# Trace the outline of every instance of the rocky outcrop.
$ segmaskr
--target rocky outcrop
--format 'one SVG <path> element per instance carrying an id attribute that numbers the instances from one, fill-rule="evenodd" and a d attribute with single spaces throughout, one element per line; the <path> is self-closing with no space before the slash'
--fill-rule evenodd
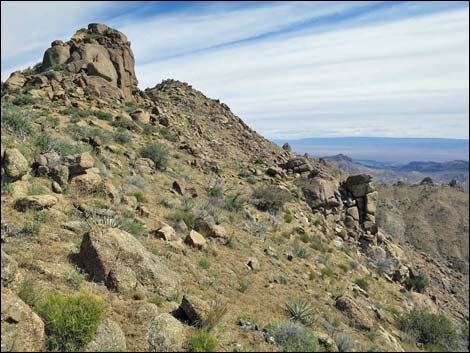
<path id="1" fill-rule="evenodd" d="M 201 299 L 193 295 L 185 295 L 182 300 L 181 307 L 187 317 L 191 323 L 195 324 L 202 325 L 208 314 L 210 309 L 209 305 Z"/>
<path id="2" fill-rule="evenodd" d="M 44 324 L 40 317 L 32 311 L 30 307 L 8 289 L 2 287 L 1 292 L 1 352 L 37 352 L 43 350 L 45 342 Z"/>
<path id="3" fill-rule="evenodd" d="M 297 157 L 289 159 L 284 165 L 283 163 L 282 167 L 290 174 L 297 173 L 300 173 L 299 174 L 312 171 L 313 169 L 312 165 L 308 158 L 304 157 Z"/>
<path id="4" fill-rule="evenodd" d="M 124 294 L 131 295 L 138 290 L 155 292 L 167 296 L 174 292 L 178 283 L 178 275 L 165 266 L 157 257 L 150 254 L 140 242 L 132 235 L 122 230 L 115 228 L 107 228 L 102 225 L 97 225 L 84 235 L 77 260 L 89 275 L 92 280 L 99 282 L 104 282 L 108 289 Z"/>
<path id="5" fill-rule="evenodd" d="M 37 195 L 33 196 L 28 196 L 22 197 L 16 200 L 15 204 L 15 208 L 19 211 L 24 212 L 28 210 L 40 210 L 54 206 L 57 202 L 57 197 L 50 195 Z"/>
<path id="6" fill-rule="evenodd" d="M 343 312 L 346 316 L 354 321 L 354 324 L 357 328 L 369 331 L 373 328 L 374 324 L 373 320 L 369 316 L 355 301 L 354 299 L 347 295 L 344 295 L 337 298 L 335 303 L 336 308 Z"/>
<path id="7" fill-rule="evenodd" d="M 8 287 L 17 282 L 19 276 L 18 269 L 18 265 L 16 261 L 2 250 L 1 251 L 1 287 Z"/>
<path id="8" fill-rule="evenodd" d="M 327 179 L 319 176 L 315 176 L 309 180 L 303 189 L 306 200 L 310 207 L 316 209 L 322 207 L 326 208 L 330 208 L 335 207 L 339 205 L 338 196 L 339 183 L 335 179 L 331 178 Z"/>
<path id="9" fill-rule="evenodd" d="M 377 228 L 375 216 L 377 206 L 378 194 L 372 181 L 372 176 L 363 174 L 348 177 L 343 186 L 346 194 L 346 200 L 347 212 L 346 214 L 347 224 L 356 226 L 361 225 L 366 231 L 370 231 L 372 234 L 376 234 L 378 229 Z"/>

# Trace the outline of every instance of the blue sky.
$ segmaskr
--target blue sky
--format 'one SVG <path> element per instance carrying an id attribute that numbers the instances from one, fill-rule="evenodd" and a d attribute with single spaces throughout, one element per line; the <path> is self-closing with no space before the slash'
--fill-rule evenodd
<path id="1" fill-rule="evenodd" d="M 466 2 L 116 2 L 1 2 L 2 81 L 13 71 L 32 65 L 41 60 L 45 50 L 54 39 L 68 40 L 74 32 L 92 22 L 103 22 L 124 32 L 132 43 L 140 88 L 152 87 L 168 77 L 188 82 L 211 98 L 220 99 L 257 131 L 269 138 L 285 138 L 353 136 L 433 137 L 468 138 L 469 120 L 469 6 Z"/>

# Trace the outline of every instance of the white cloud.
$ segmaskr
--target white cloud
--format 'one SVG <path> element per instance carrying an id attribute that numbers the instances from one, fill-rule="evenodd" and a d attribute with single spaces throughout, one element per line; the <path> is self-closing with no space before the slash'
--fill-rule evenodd
<path id="1" fill-rule="evenodd" d="M 120 13 L 106 22 L 126 33 L 131 41 L 137 63 L 136 70 L 141 88 L 150 87 L 166 78 L 173 78 L 188 82 L 211 98 L 220 98 L 251 126 L 268 137 L 294 137 L 351 135 L 380 136 L 431 136 L 468 138 L 469 90 L 469 27 L 468 8 L 449 11 L 445 2 L 422 5 L 414 2 L 395 5 L 379 6 L 373 11 L 361 11 L 372 4 L 358 2 L 307 2 L 303 3 L 275 2 L 268 5 L 242 7 L 224 3 L 211 4 L 167 13 L 147 14 L 146 18 L 136 18 L 136 13 Z M 66 38 L 76 29 L 103 18 L 109 10 L 119 5 L 109 2 L 69 4 L 42 2 L 43 6 L 22 15 L 18 5 L 6 15 L 2 12 L 2 67 L 5 60 L 8 68 L 33 60 L 24 53 L 43 52 L 53 39 Z M 44 28 L 35 29 L 46 13 L 51 19 Z M 21 24 L 13 18 L 24 18 Z M 349 17 L 352 11 L 359 15 Z"/>

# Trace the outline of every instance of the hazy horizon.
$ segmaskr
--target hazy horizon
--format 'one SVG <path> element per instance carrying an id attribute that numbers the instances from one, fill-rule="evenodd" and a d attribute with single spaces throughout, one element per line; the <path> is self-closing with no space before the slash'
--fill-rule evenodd
<path id="1" fill-rule="evenodd" d="M 386 137 L 316 137 L 297 139 L 272 139 L 273 142 L 279 145 L 288 142 L 292 147 L 294 151 L 300 154 L 307 153 L 313 157 L 325 157 L 343 154 L 356 160 L 368 160 L 380 162 L 395 163 L 405 164 L 413 161 L 434 162 L 446 162 L 456 160 L 460 160 L 469 161 L 469 139 L 437 138 L 418 138 L 400 137 L 396 138 Z"/>

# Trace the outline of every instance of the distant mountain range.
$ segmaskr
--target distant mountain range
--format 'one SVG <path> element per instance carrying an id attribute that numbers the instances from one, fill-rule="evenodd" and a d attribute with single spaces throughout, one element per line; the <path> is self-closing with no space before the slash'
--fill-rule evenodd
<path id="1" fill-rule="evenodd" d="M 374 137 L 339 137 L 337 138 L 308 138 L 293 140 L 282 140 L 278 139 L 273 141 L 279 145 L 288 142 L 292 147 L 294 151 L 300 154 L 308 153 L 311 157 L 316 157 L 331 156 L 339 154 L 347 155 L 356 161 L 376 167 L 380 164 L 384 166 L 400 165 L 416 161 L 423 161 L 446 162 L 456 160 L 469 161 L 469 139 L 418 138 L 396 138 Z"/>
<path id="2" fill-rule="evenodd" d="M 373 175 L 377 183 L 388 184 L 392 184 L 401 181 L 411 184 L 416 184 L 421 182 L 421 180 L 428 176 L 432 178 L 434 182 L 439 183 L 447 184 L 454 178 L 461 182 L 465 189 L 469 190 L 469 161 L 456 160 L 447 162 L 429 162 L 413 161 L 409 163 L 401 165 L 393 165 L 372 161 L 357 161 L 343 154 L 332 156 L 324 157 L 332 162 L 345 172 L 351 174 L 365 173 Z"/>

